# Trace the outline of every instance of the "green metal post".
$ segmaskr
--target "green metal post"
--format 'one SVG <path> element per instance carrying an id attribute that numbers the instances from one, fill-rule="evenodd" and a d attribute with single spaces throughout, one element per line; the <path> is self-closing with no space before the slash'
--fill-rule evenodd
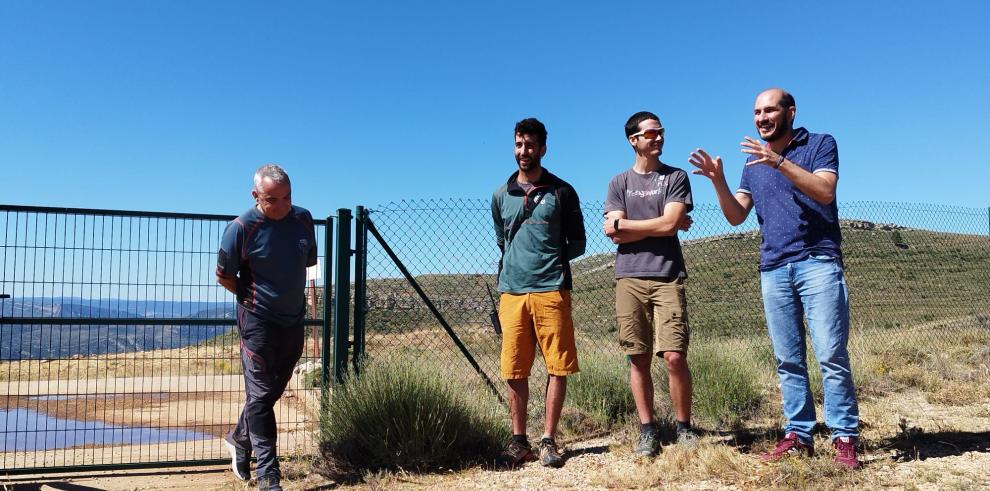
<path id="1" fill-rule="evenodd" d="M 346 375 L 349 344 L 350 298 L 350 258 L 352 253 L 351 246 L 351 210 L 342 208 L 338 212 L 336 252 L 335 302 L 334 311 L 334 372 L 334 384 L 343 384 Z"/>
<path id="2" fill-rule="evenodd" d="M 322 342 L 321 357 L 321 374 L 322 404 L 326 403 L 328 399 L 328 390 L 330 386 L 330 376 L 332 323 L 332 302 L 333 264 L 334 252 L 333 229 L 334 223 L 332 215 L 326 218 L 325 232 L 324 285 Z"/>
<path id="3" fill-rule="evenodd" d="M 353 342 L 352 354 L 355 375 L 360 372 L 360 365 L 365 353 L 365 324 L 367 281 L 367 210 L 362 206 L 357 206 L 355 210 L 355 218 L 354 299 Z"/>

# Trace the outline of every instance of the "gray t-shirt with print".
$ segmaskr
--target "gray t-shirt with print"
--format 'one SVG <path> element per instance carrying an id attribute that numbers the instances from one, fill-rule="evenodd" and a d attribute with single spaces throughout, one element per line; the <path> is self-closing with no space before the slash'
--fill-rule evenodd
<path id="1" fill-rule="evenodd" d="M 631 169 L 616 176 L 609 183 L 604 212 L 624 211 L 626 219 L 639 220 L 653 219 L 663 215 L 665 205 L 672 202 L 681 202 L 685 204 L 689 213 L 693 208 L 692 197 L 687 172 L 661 163 L 660 169 L 646 174 L 640 174 Z M 615 278 L 639 277 L 687 278 L 687 274 L 679 240 L 676 235 L 667 237 L 649 237 L 639 241 L 619 245 L 615 265 Z"/>

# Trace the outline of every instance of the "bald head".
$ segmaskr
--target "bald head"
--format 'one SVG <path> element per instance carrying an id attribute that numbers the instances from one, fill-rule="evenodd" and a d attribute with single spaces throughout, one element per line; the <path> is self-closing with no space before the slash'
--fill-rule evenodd
<path id="1" fill-rule="evenodd" d="M 794 97 L 788 92 L 781 88 L 769 88 L 760 93 L 757 98 L 758 101 L 762 97 L 767 96 L 772 99 L 778 101 L 782 108 L 796 107 Z"/>

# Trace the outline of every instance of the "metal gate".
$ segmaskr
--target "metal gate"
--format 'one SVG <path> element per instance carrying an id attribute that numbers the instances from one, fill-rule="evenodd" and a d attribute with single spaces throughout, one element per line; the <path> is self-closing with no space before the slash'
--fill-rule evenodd
<path id="1" fill-rule="evenodd" d="M 244 397 L 233 298 L 215 282 L 215 256 L 224 227 L 234 216 L 15 206 L 0 206 L 0 435 L 0 466 L 4 473 L 135 467 L 154 467 L 219 463 L 229 461 L 218 440 L 236 421 Z M 305 351 L 288 390 L 276 407 L 281 455 L 309 453 L 315 448 L 321 385 L 328 378 L 322 358 L 329 353 L 328 322 L 331 303 L 326 301 L 324 285 L 330 284 L 333 217 L 316 221 L 320 266 L 311 270 L 308 282 Z"/>

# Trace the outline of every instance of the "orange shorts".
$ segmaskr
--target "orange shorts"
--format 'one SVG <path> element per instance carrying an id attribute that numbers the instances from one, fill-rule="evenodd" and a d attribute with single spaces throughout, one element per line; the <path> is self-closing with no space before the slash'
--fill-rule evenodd
<path id="1" fill-rule="evenodd" d="M 571 309 L 570 291 L 563 291 L 539 292 L 518 294 L 504 293 L 500 294 L 499 319 L 502 330 L 501 365 L 502 377 L 507 380 L 528 378 L 535 358 L 535 348 L 538 341 L 549 375 L 564 376 L 574 374 L 579 372 Z"/>

